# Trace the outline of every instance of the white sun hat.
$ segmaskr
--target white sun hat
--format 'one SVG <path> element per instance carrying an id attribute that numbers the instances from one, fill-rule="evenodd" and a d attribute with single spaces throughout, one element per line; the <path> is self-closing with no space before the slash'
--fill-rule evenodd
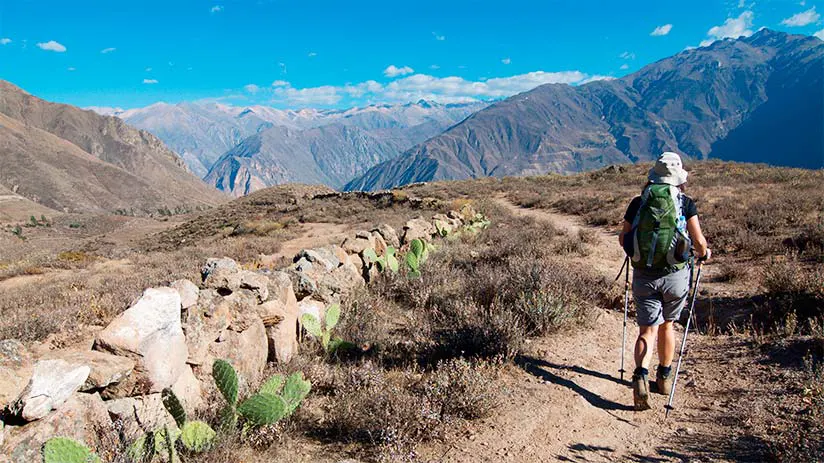
<path id="1" fill-rule="evenodd" d="M 649 172 L 648 178 L 651 183 L 658 184 L 667 184 L 675 186 L 679 186 L 686 183 L 688 175 L 687 171 L 683 169 L 681 157 L 676 153 L 672 152 L 664 152 L 658 158 L 654 166 Z"/>

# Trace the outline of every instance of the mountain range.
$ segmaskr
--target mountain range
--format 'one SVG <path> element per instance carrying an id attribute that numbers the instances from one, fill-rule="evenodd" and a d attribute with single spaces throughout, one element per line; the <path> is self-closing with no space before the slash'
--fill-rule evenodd
<path id="1" fill-rule="evenodd" d="M 543 174 L 548 172 L 569 173 L 613 164 L 651 160 L 664 150 L 676 151 L 694 159 L 716 158 L 810 168 L 824 168 L 824 43 L 815 37 L 794 35 L 763 29 L 750 37 L 718 41 L 708 46 L 686 50 L 619 79 L 597 81 L 575 87 L 564 84 L 547 84 L 489 106 L 439 135 L 416 146 L 397 157 L 377 165 L 345 186 L 346 190 L 376 190 L 422 181 Z"/>
<path id="2" fill-rule="evenodd" d="M 23 199 L 57 211 L 108 211 L 121 210 L 141 212 L 209 207 L 224 201 L 226 197 L 190 173 L 177 155 L 164 146 L 160 140 L 148 132 L 132 128 L 118 118 L 103 116 L 68 105 L 51 103 L 31 95 L 8 82 L 0 80 L 0 187 L 3 198 L 19 202 Z"/>
<path id="3" fill-rule="evenodd" d="M 421 100 L 415 103 L 391 105 L 378 105 L 342 110 L 307 109 L 285 110 L 259 105 L 243 107 L 209 102 L 171 104 L 161 103 L 126 111 L 116 108 L 88 108 L 103 114 L 117 116 L 129 124 L 149 131 L 161 139 L 183 159 L 191 170 L 219 189 L 238 195 L 247 194 L 257 188 L 288 182 L 321 183 L 338 188 L 373 165 L 395 157 L 409 148 L 434 136 L 485 106 L 487 103 L 441 104 Z"/>

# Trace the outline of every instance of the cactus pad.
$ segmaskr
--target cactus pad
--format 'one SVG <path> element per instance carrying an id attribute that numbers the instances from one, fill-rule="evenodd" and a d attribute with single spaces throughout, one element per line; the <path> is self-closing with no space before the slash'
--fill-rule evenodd
<path id="1" fill-rule="evenodd" d="M 262 426 L 275 423 L 286 416 L 286 405 L 283 398 L 269 394 L 257 394 L 250 397 L 240 404 L 237 412 L 253 425 L 258 426 Z"/>
<path id="2" fill-rule="evenodd" d="M 42 450 L 44 463 L 100 463 L 100 458 L 86 446 L 69 438 L 57 437 L 49 440 L 45 443 Z"/>
<path id="3" fill-rule="evenodd" d="M 208 424 L 202 421 L 191 421 L 185 423 L 181 430 L 180 440 L 186 449 L 195 452 L 201 452 L 207 450 L 215 440 L 216 433 Z"/>
<path id="4" fill-rule="evenodd" d="M 233 406 L 237 403 L 238 397 L 238 377 L 233 367 L 227 361 L 220 359 L 214 360 L 212 375 L 218 388 L 228 403 Z"/>
<path id="5" fill-rule="evenodd" d="M 187 420 L 186 413 L 181 403 L 175 393 L 169 388 L 163 388 L 161 395 L 163 405 L 173 418 L 178 427 L 183 427 Z"/>

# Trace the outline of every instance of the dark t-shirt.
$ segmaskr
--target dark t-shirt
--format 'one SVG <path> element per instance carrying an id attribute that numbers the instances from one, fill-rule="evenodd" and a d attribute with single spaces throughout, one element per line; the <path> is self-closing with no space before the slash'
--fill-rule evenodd
<path id="1" fill-rule="evenodd" d="M 698 215 L 697 208 L 694 200 L 686 195 L 682 195 L 682 210 L 687 221 L 692 217 Z M 641 201 L 641 197 L 637 196 L 630 203 L 624 216 L 624 219 L 631 224 L 634 220 L 640 206 Z"/>

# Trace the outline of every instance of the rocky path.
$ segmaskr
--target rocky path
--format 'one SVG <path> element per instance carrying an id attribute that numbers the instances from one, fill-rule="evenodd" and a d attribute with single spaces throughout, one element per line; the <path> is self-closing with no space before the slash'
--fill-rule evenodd
<path id="1" fill-rule="evenodd" d="M 577 461 L 586 462 L 619 461 L 657 462 L 662 461 L 741 461 L 733 446 L 735 429 L 725 417 L 724 403 L 734 399 L 727 396 L 728 385 L 706 379 L 714 369 L 712 362 L 722 361 L 733 340 L 704 339 L 692 332 L 688 344 L 690 348 L 679 382 L 675 411 L 665 418 L 666 397 L 658 394 L 652 396 L 653 411 L 634 412 L 629 381 L 633 363 L 630 349 L 637 329 L 633 320 L 628 327 L 626 359 L 628 374 L 623 381 L 618 378 L 623 313 L 601 309 L 590 325 L 579 330 L 532 341 L 525 355 L 517 360 L 517 367 L 507 385 L 507 399 L 497 414 L 462 433 L 448 446 L 428 456 L 430 460 L 453 462 L 486 461 L 540 462 L 549 461 Z M 624 258 L 614 235 L 601 229 L 591 227 L 596 237 L 592 253 L 584 259 L 606 275 L 615 276 Z M 498 202 L 514 213 L 548 221 L 557 227 L 573 233 L 583 226 L 575 218 L 543 210 L 522 209 L 502 199 Z"/>

